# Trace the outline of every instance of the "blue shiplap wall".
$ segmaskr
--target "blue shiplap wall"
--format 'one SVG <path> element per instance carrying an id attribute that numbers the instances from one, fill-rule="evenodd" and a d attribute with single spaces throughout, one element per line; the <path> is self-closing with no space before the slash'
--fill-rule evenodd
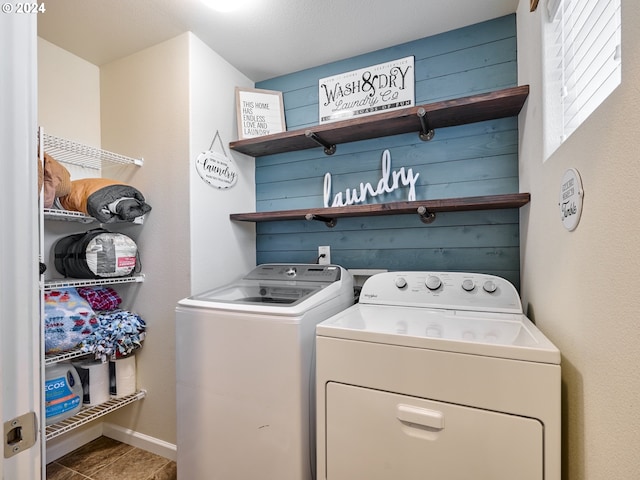
<path id="1" fill-rule="evenodd" d="M 331 171 L 334 194 L 364 182 L 376 184 L 381 175 L 381 155 L 386 148 L 391 152 L 392 170 L 411 167 L 419 176 L 415 199 L 432 199 L 518 192 L 518 139 L 516 117 L 440 129 L 431 143 L 419 141 L 418 132 L 338 145 L 334 156 L 325 156 L 321 148 L 256 158 L 256 211 L 281 210 L 323 206 L 323 174 Z M 257 224 L 257 262 L 314 262 L 318 245 L 331 245 L 332 262 L 350 268 L 385 268 L 391 270 L 450 270 L 484 272 L 500 275 L 519 285 L 519 212 L 511 210 L 441 213 L 433 224 L 424 225 L 416 215 L 340 219 L 332 230 L 319 222 L 297 221 L 267 222 Z M 480 24 L 261 82 L 255 87 L 283 91 L 287 129 L 294 130 L 318 124 L 318 79 L 412 55 L 415 59 L 416 105 L 517 86 L 516 20 L 514 14 Z M 407 200 L 408 188 L 403 188 L 391 194 L 371 199 L 369 203 Z"/>

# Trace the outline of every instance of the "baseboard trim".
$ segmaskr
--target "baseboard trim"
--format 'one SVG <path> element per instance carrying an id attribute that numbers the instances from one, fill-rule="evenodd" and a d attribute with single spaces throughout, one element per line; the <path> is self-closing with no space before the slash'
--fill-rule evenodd
<path id="1" fill-rule="evenodd" d="M 177 460 L 177 446 L 159 439 L 110 423 L 103 422 L 102 427 L 102 435 L 127 444 L 161 456 L 173 461 Z"/>
<path id="2" fill-rule="evenodd" d="M 88 426 L 79 428 L 61 436 L 55 438 L 46 442 L 46 464 L 55 461 L 67 454 L 98 438 L 103 435 L 110 438 L 161 456 L 171 460 L 176 461 L 177 457 L 177 446 L 164 441 L 117 425 L 105 422 L 99 422 Z"/>
<path id="3" fill-rule="evenodd" d="M 47 464 L 56 460 L 103 435 L 103 423 L 97 423 L 85 427 L 81 427 L 66 434 L 46 441 L 46 462 Z"/>

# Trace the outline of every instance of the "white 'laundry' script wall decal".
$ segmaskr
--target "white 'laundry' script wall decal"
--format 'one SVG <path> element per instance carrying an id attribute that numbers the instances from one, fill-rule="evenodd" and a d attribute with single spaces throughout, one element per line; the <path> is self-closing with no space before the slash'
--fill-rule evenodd
<path id="1" fill-rule="evenodd" d="M 404 166 L 398 171 L 391 171 L 391 155 L 389 150 L 385 150 L 382 155 L 381 163 L 382 169 L 382 175 L 375 188 L 369 183 L 360 183 L 358 192 L 357 188 L 346 189 L 343 196 L 343 192 L 340 192 L 335 195 L 330 206 L 334 207 L 351 205 L 364 202 L 368 197 L 375 197 L 384 193 L 391 193 L 401 187 L 400 183 L 404 186 L 409 186 L 408 201 L 415 201 L 415 185 L 420 173 L 413 174 L 412 168 L 405 170 Z M 324 177 L 324 207 L 329 207 L 329 203 L 332 193 L 332 180 L 331 175 L 328 171 Z"/>

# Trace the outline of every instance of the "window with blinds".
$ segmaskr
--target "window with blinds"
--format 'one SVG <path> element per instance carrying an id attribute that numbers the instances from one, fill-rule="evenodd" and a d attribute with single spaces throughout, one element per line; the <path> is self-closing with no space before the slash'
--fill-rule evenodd
<path id="1" fill-rule="evenodd" d="M 546 6 L 544 32 L 545 80 L 544 84 L 545 102 L 545 159 L 549 157 L 614 90 L 621 82 L 621 0 L 548 0 Z"/>

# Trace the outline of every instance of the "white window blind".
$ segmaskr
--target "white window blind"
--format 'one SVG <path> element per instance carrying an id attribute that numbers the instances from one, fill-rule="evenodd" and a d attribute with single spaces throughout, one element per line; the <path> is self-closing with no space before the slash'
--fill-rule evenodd
<path id="1" fill-rule="evenodd" d="M 551 129 L 550 138 L 547 142 L 547 157 L 610 95 L 621 82 L 621 27 L 620 0 L 547 0 L 548 23 L 545 29 L 545 47 L 546 63 L 545 93 L 548 113 L 556 118 L 548 118 L 545 124 Z"/>

